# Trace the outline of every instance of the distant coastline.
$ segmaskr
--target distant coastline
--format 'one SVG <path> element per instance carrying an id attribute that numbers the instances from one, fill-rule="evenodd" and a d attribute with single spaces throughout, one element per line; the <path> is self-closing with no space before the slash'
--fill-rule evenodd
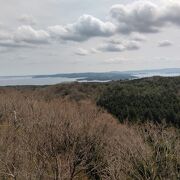
<path id="1" fill-rule="evenodd" d="M 48 75 L 42 75 L 22 76 L 1 76 L 0 79 L 0 86 L 6 86 L 27 85 L 50 85 L 62 83 L 66 83 L 78 81 L 79 82 L 104 82 L 122 80 L 126 80 L 137 79 L 141 78 L 157 76 L 168 77 L 180 76 L 180 68 L 170 68 L 168 69 L 162 69 L 150 70 L 130 71 L 126 71 L 122 72 L 118 71 L 106 72 L 97 72 L 77 73 L 58 74 Z"/>

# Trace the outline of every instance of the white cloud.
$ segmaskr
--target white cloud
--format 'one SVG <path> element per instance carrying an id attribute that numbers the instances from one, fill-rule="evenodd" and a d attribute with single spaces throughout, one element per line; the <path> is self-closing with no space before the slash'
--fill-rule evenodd
<path id="1" fill-rule="evenodd" d="M 14 35 L 14 40 L 17 42 L 24 42 L 34 44 L 41 44 L 48 43 L 50 36 L 46 31 L 42 30 L 36 30 L 34 29 L 30 26 L 26 26 L 22 25 L 24 26 L 20 26 L 17 30 Z"/>
<path id="2" fill-rule="evenodd" d="M 96 54 L 102 52 L 98 50 L 99 49 L 93 48 L 89 49 L 89 50 L 82 48 L 78 48 L 76 52 L 74 53 L 77 55 L 81 56 L 85 56 L 91 54 Z"/>
<path id="3" fill-rule="evenodd" d="M 100 52 L 100 51 L 95 48 L 91 48 L 90 52 L 93 54 L 96 54 Z"/>
<path id="4" fill-rule="evenodd" d="M 52 37 L 57 40 L 74 41 L 80 42 L 85 41 L 91 38 L 96 37 L 109 37 L 120 33 L 125 34 L 134 33 L 131 38 L 132 40 L 137 41 L 146 41 L 146 38 L 140 33 L 155 33 L 160 32 L 162 27 L 164 27 L 169 23 L 177 25 L 180 25 L 180 2 L 176 1 L 169 1 L 161 5 L 161 6 L 147 0 L 143 1 L 137 1 L 127 4 L 119 4 L 112 6 L 110 13 L 112 22 L 108 21 L 109 22 L 104 22 L 97 18 L 91 15 L 84 15 L 80 16 L 78 20 L 72 24 L 51 26 L 47 28 L 49 32 Z M 123 47 L 117 47 L 119 50 Z M 112 49 L 116 49 L 114 46 Z"/>
<path id="5" fill-rule="evenodd" d="M 115 26 L 110 22 L 104 22 L 90 15 L 82 15 L 77 21 L 77 22 L 63 26 L 62 25 L 52 26 L 48 28 L 49 31 L 54 38 L 72 41 L 84 41 L 94 37 L 107 37 L 112 36 L 115 32 Z"/>
<path id="6" fill-rule="evenodd" d="M 132 34 L 130 38 L 135 41 L 143 42 L 147 40 L 147 39 L 144 35 L 137 33 L 132 33 Z"/>
<path id="7" fill-rule="evenodd" d="M 18 27 L 16 31 L 12 32 L 8 32 L 0 31 L 0 47 L 11 48 L 23 48 L 31 47 L 31 48 L 35 45 L 42 44 L 46 44 L 49 42 L 50 38 L 49 34 L 46 31 L 42 30 L 36 30 L 31 27 L 32 26 L 27 26 L 23 25 L 23 26 Z"/>
<path id="8" fill-rule="evenodd" d="M 76 55 L 81 56 L 85 56 L 89 54 L 89 51 L 85 49 L 81 48 L 79 48 L 75 53 Z"/>
<path id="9" fill-rule="evenodd" d="M 166 1 L 161 7 L 152 2 L 147 0 L 143 1 L 137 1 L 127 4 L 119 4 L 112 6 L 110 13 L 112 18 L 112 22 L 108 21 L 103 21 L 91 15 L 84 15 L 80 16 L 76 22 L 70 24 L 64 25 L 49 26 L 46 30 L 35 30 L 32 26 L 28 25 L 23 25 L 19 27 L 13 32 L 0 32 L 0 46 L 5 47 L 20 47 L 28 45 L 32 45 L 45 44 L 54 41 L 75 41 L 79 42 L 86 41 L 91 38 L 98 37 L 106 37 L 106 38 L 123 33 L 127 34 L 131 33 L 129 40 L 125 41 L 112 40 L 108 42 L 103 44 L 97 48 L 93 48 L 87 52 L 85 49 L 81 49 L 75 54 L 80 55 L 86 55 L 92 53 L 98 53 L 99 51 L 108 52 L 120 52 L 132 50 L 138 50 L 141 46 L 141 42 L 146 41 L 146 37 L 141 33 L 153 33 L 158 32 L 169 23 L 177 25 L 180 25 L 180 2 L 176 0 L 172 1 Z M 36 21 L 33 16 L 29 15 L 22 15 L 19 19 L 19 21 L 25 24 L 29 24 L 33 25 Z M 160 47 L 169 46 L 173 44 L 168 41 L 163 41 L 158 43 Z"/>
<path id="10" fill-rule="evenodd" d="M 148 33 L 156 33 L 160 31 L 162 27 L 164 27 L 169 23 L 180 26 L 180 2 L 176 0 L 172 1 L 167 1 L 167 2 L 160 5 L 158 5 L 152 2 L 146 0 L 144 1 L 140 0 L 142 1 L 136 1 L 132 3 L 124 5 L 123 4 L 119 4 L 112 6 L 110 13 L 118 28 L 119 32 L 126 34 L 128 34 L 133 32 Z"/>
<path id="11" fill-rule="evenodd" d="M 158 43 L 159 48 L 160 47 L 164 47 L 171 46 L 174 44 L 172 42 L 168 40 L 165 40 Z"/>

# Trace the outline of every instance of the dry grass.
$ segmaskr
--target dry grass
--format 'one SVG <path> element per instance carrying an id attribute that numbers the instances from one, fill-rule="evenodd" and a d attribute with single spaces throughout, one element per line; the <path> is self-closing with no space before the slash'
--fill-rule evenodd
<path id="1" fill-rule="evenodd" d="M 40 97 L 38 100 L 29 93 L 25 93 L 18 91 L 11 91 L 4 93 L 0 93 L 0 179 L 33 180 L 80 180 L 97 179 L 112 180 L 135 179 L 139 180 L 172 179 L 176 179 L 180 178 L 180 161 L 179 157 L 180 147 L 179 129 L 165 127 L 165 125 L 156 126 L 151 124 L 146 124 L 142 126 L 135 125 L 131 126 L 126 124 L 118 124 L 116 120 L 110 115 L 98 108 L 90 101 L 85 101 L 75 102 L 60 98 L 46 100 Z"/>

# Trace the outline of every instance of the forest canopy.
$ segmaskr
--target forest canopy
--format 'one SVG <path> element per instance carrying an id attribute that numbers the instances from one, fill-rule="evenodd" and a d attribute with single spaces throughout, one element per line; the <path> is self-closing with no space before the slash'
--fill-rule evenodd
<path id="1" fill-rule="evenodd" d="M 97 104 L 103 107 L 118 118 L 122 122 L 127 120 L 131 122 L 138 122 L 151 121 L 159 123 L 163 121 L 174 125 L 180 127 L 180 101 L 179 92 L 180 82 L 180 78 L 164 78 L 156 77 L 154 78 L 150 78 L 138 80 L 128 81 L 123 81 L 118 83 L 114 83 L 105 90 L 100 97 L 97 102 Z"/>

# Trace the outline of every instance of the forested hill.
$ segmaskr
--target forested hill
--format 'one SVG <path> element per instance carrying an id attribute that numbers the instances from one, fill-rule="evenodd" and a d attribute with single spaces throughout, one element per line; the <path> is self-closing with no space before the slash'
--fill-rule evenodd
<path id="1" fill-rule="evenodd" d="M 60 84 L 49 86 L 30 86 L 0 87 L 0 180 L 11 179 L 32 179 L 36 180 L 43 179 L 47 180 L 52 179 L 83 180 L 101 180 L 152 179 L 162 180 L 169 179 L 179 179 L 180 169 L 180 133 L 179 129 L 180 125 L 180 77 L 174 78 L 167 78 L 155 77 L 138 80 L 126 81 L 113 81 L 106 83 L 72 83 Z M 127 120 L 130 123 L 122 123 Z M 165 120 L 168 123 L 160 123 Z"/>
<path id="2" fill-rule="evenodd" d="M 103 107 L 108 110 L 111 114 L 115 115 L 121 122 L 127 121 L 134 122 L 140 122 L 151 121 L 161 123 L 159 122 L 165 121 L 169 124 L 172 124 L 176 126 L 180 127 L 180 77 L 167 78 L 157 77 L 147 78 L 138 80 L 118 82 L 112 83 L 102 94 L 97 102 L 97 104 Z"/>
<path id="3" fill-rule="evenodd" d="M 165 121 L 169 124 L 172 124 L 176 126 L 180 127 L 180 77 L 153 77 L 141 79 L 131 80 L 114 81 L 103 83 L 77 83 L 79 82 L 59 84 L 50 86 L 27 86 L 5 87 L 0 87 L 0 93 L 5 94 L 10 92 L 19 91 L 23 94 L 30 95 L 34 97 L 38 100 L 43 98 L 47 101 L 54 99 L 60 98 L 64 98 L 76 101 L 86 100 L 89 99 L 96 103 L 99 106 L 103 108 L 118 118 L 120 122 L 128 121 L 129 122 L 136 122 L 140 123 L 148 121 L 159 122 Z"/>

